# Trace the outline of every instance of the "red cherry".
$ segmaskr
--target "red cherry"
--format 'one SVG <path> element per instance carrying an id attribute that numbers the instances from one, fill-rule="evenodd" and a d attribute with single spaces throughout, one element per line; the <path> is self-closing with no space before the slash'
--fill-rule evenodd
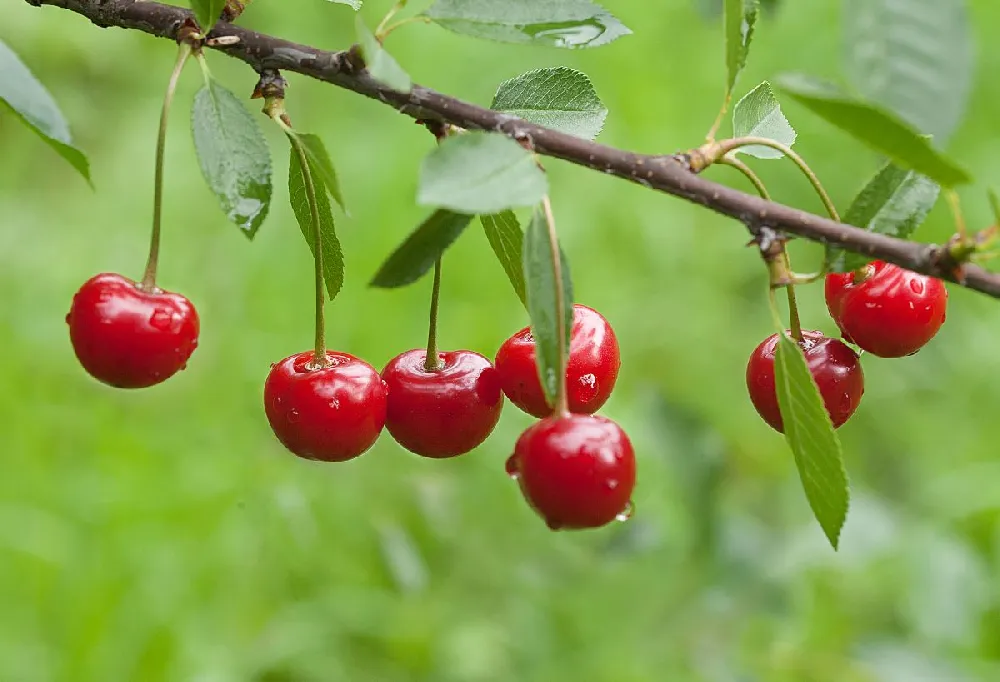
<path id="1" fill-rule="evenodd" d="M 827 275 L 825 290 L 828 309 L 847 340 L 876 356 L 887 358 L 901 357 L 915 353 L 935 336 L 945 321 L 948 293 L 943 282 L 882 261 L 875 261 L 865 267 L 866 277 L 858 283 L 854 272 Z"/>
<path id="2" fill-rule="evenodd" d="M 388 388 L 386 427 L 397 442 L 409 451 L 425 457 L 438 458 L 454 457 L 470 451 L 486 440 L 498 422 L 503 403 L 499 376 L 488 359 L 477 353 L 466 350 L 439 353 L 440 370 L 432 371 L 425 370 L 426 350 L 406 351 L 389 362 L 381 374 Z"/>
<path id="3" fill-rule="evenodd" d="M 823 401 L 834 427 L 838 428 L 848 420 L 858 407 L 864 392 L 864 379 L 861 365 L 857 354 L 840 340 L 830 338 L 817 331 L 803 331 L 801 344 L 809 369 L 819 389 Z M 747 385 L 752 403 L 763 419 L 778 432 L 783 432 L 783 422 L 777 399 L 774 366 L 778 335 L 774 334 L 763 341 L 751 354 L 746 373 Z"/>
<path id="4" fill-rule="evenodd" d="M 590 528 L 602 526 L 616 519 L 627 519 L 632 510 L 631 499 L 636 477 L 636 465 L 632 444 L 622 429 L 614 422 L 602 416 L 567 414 L 543 419 L 526 430 L 517 441 L 514 454 L 506 466 L 507 472 L 517 478 L 525 499 L 553 530 Z"/>
<path id="5" fill-rule="evenodd" d="M 591 414 L 601 408 L 610 396 L 615 385 L 621 364 L 619 346 L 611 325 L 599 312 L 582 305 L 575 305 L 566 378 L 570 413 Z M 529 326 L 525 327 L 504 342 L 498 351 L 495 361 L 505 395 L 519 408 L 530 415 L 541 418 L 552 414 L 553 408 L 547 404 L 536 367 L 536 346 Z"/>
<path id="6" fill-rule="evenodd" d="M 271 427 L 280 442 L 295 455 L 307 459 L 334 462 L 343 462 L 359 456 L 374 444 L 383 428 L 386 416 L 387 390 L 377 371 L 366 362 L 346 353 L 327 351 L 328 366 L 316 368 L 313 350 L 291 356 L 272 366 L 264 387 L 264 407 Z"/>
<path id="7" fill-rule="evenodd" d="M 151 386 L 166 380 L 184 367 L 197 345 L 200 325 L 196 310 L 189 300 L 181 295 L 156 289 L 151 291 L 144 290 L 135 282 L 117 274 L 104 273 L 95 276 L 83 284 L 74 297 L 66 320 L 69 325 L 71 341 L 77 358 L 86 371 L 99 381 L 118 388 L 141 388 Z"/>

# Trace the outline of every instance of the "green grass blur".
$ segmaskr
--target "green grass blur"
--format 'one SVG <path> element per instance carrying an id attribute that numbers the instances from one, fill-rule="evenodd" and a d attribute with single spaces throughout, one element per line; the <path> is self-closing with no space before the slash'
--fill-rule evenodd
<path id="1" fill-rule="evenodd" d="M 137 392 L 112 391 L 87 377 L 74 359 L 63 319 L 76 287 L 98 271 L 140 276 L 147 246 L 159 101 L 175 54 L 172 44 L 133 32 L 99 29 L 69 12 L 4 0 L 0 33 L 53 92 L 92 162 L 96 192 L 6 112 L 0 122 L 0 682 L 947 682 L 1000 679 L 1000 462 L 996 462 L 1000 425 L 1000 307 L 985 297 L 953 287 L 948 322 L 932 345 L 906 361 L 866 358 L 867 392 L 858 415 L 841 430 L 854 497 L 840 553 L 831 551 L 809 511 L 786 444 L 760 421 L 747 399 L 743 372 L 749 352 L 771 331 L 764 271 L 737 224 L 675 199 L 555 161 L 549 164 L 555 209 L 580 300 L 603 311 L 616 327 L 624 356 L 619 386 L 603 413 L 623 423 L 637 447 L 640 472 L 634 520 L 596 532 L 551 534 L 526 506 L 502 465 L 528 418 L 508 405 L 494 437 L 476 452 L 454 461 L 425 461 L 404 452 L 385 434 L 374 450 L 346 466 L 305 463 L 285 453 L 270 433 L 260 400 L 268 364 L 311 345 L 311 260 L 286 202 L 287 150 L 279 131 L 265 127 L 275 161 L 275 203 L 254 244 L 226 223 L 199 174 L 187 114 L 200 77 L 194 65 L 184 74 L 168 139 L 161 285 L 190 296 L 201 314 L 204 332 L 188 370 L 161 386 Z M 388 44 L 417 82 L 487 105 L 498 82 L 538 66 L 566 64 L 588 72 L 611 112 L 601 141 L 635 150 L 666 153 L 698 144 L 716 113 L 722 88 L 721 30 L 687 2 L 605 0 L 635 34 L 600 50 L 568 52 L 477 42 L 432 27 L 409 26 Z M 414 204 L 417 165 L 434 142 L 427 133 L 387 107 L 291 74 L 288 108 L 298 128 L 322 135 L 337 162 L 352 216 L 337 225 L 349 268 L 343 293 L 328 310 L 330 344 L 381 366 L 395 354 L 424 342 L 429 280 L 393 293 L 365 287 L 381 260 L 427 212 Z M 526 318 L 475 224 L 445 258 L 441 344 L 492 353 Z M 788 0 L 761 22 L 740 93 L 786 69 L 838 76 L 838 2 Z M 1000 5 L 976 0 L 971 9 L 979 50 L 970 115 L 950 148 L 981 180 L 997 182 L 1000 49 L 992 39 Z M 876 167 L 876 157 L 792 103 L 785 104 L 805 155 L 842 209 Z M 257 0 L 242 19 L 247 26 L 331 49 L 350 44 L 351 10 L 317 0 Z M 818 212 L 822 207 L 789 163 L 757 163 L 777 199 Z M 210 53 L 211 69 L 233 91 L 248 96 L 256 78 L 244 65 Z M 804 324 L 833 332 L 818 285 L 802 290 Z M 990 220 L 982 191 L 963 192 L 969 223 L 980 228 Z M 950 234 L 946 210 L 940 204 L 917 237 L 937 241 Z M 817 246 L 795 245 L 796 269 L 808 271 L 820 258 Z M 373 23 L 390 2 L 369 0 L 363 14 Z M 743 186 L 723 167 L 710 177 Z"/>

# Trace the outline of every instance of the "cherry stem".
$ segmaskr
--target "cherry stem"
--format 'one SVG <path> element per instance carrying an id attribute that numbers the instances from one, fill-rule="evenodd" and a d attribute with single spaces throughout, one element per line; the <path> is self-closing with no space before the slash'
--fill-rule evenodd
<path id="1" fill-rule="evenodd" d="M 377 40 L 381 43 L 390 32 L 401 23 L 387 30 L 386 28 L 390 20 L 399 12 L 405 8 L 408 0 L 398 0 L 383 18 L 374 32 Z"/>
<path id="2" fill-rule="evenodd" d="M 757 190 L 761 198 L 770 201 L 770 196 L 762 179 L 744 162 L 731 154 L 726 154 L 719 159 L 719 163 L 732 167 L 745 176 Z M 786 289 L 789 312 L 791 336 L 797 341 L 802 340 L 801 325 L 794 285 L 790 284 L 784 287 Z M 785 267 L 790 273 L 791 269 L 790 259 L 785 248 L 783 246 L 781 256 L 784 261 Z"/>
<path id="3" fill-rule="evenodd" d="M 385 28 L 379 39 L 379 42 L 383 42 L 393 31 L 405 25 L 413 23 L 430 23 L 430 19 L 422 16 L 413 16 L 399 21 Z"/>
<path id="4" fill-rule="evenodd" d="M 955 223 L 957 233 L 963 242 L 967 236 L 967 227 L 961 207 L 959 194 L 953 189 L 949 189 L 946 193 L 947 200 Z"/>
<path id="5" fill-rule="evenodd" d="M 802 157 L 788 146 L 769 138 L 752 136 L 748 136 L 729 139 L 718 143 L 720 155 L 724 158 L 731 152 L 742 147 L 756 145 L 769 147 L 781 152 L 796 164 L 807 178 L 820 198 L 827 212 L 833 220 L 840 222 L 840 217 L 829 195 L 816 175 Z"/>
<path id="6" fill-rule="evenodd" d="M 542 205 L 548 229 L 555 287 L 558 354 L 558 379 L 554 410 L 557 415 L 564 415 L 569 413 L 566 380 L 568 357 L 568 332 L 566 321 L 567 302 L 564 295 L 562 265 L 558 236 L 550 199 L 547 195 L 543 198 Z"/>
<path id="7" fill-rule="evenodd" d="M 732 91 L 728 89 L 722 105 L 718 113 L 716 118 L 706 136 L 706 141 L 710 143 L 715 142 L 715 136 L 728 110 L 732 97 Z"/>
<path id="8" fill-rule="evenodd" d="M 429 372 L 436 372 L 443 368 L 438 356 L 437 339 L 437 324 L 441 278 L 442 259 L 440 257 L 435 261 L 429 318 L 429 326 L 427 346 L 425 357 L 424 369 Z"/>
<path id="9" fill-rule="evenodd" d="M 153 217 L 149 254 L 140 287 L 144 290 L 151 291 L 155 289 L 161 237 L 164 155 L 169 113 L 171 105 L 182 70 L 192 52 L 191 45 L 182 42 L 179 47 L 177 59 L 169 80 L 162 107 L 155 154 Z"/>

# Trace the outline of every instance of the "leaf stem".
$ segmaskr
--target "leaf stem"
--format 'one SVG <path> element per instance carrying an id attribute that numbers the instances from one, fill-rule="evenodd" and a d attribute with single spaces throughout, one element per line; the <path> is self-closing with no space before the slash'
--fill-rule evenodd
<path id="1" fill-rule="evenodd" d="M 440 256 L 435 263 L 429 317 L 429 325 L 427 347 L 425 357 L 424 369 L 429 372 L 437 372 L 443 367 L 438 355 L 437 338 L 437 325 L 441 279 L 442 260 Z"/>
<path id="2" fill-rule="evenodd" d="M 794 162 L 808 179 L 823 203 L 826 210 L 833 220 L 840 222 L 840 217 L 829 195 L 816 175 L 802 157 L 788 146 L 769 138 L 753 136 L 746 136 L 725 140 L 719 143 L 719 151 L 723 158 L 731 152 L 742 147 L 756 145 L 769 147 L 781 152 Z"/>
<path id="3" fill-rule="evenodd" d="M 162 107 L 155 153 L 153 217 L 149 253 L 140 287 L 148 292 L 155 289 L 161 237 L 162 208 L 163 198 L 163 174 L 165 146 L 169 113 L 171 105 L 182 70 L 191 54 L 191 47 L 186 42 L 179 45 L 177 58 L 169 80 Z"/>
<path id="4" fill-rule="evenodd" d="M 569 413 L 566 380 L 569 341 L 566 321 L 567 313 L 567 302 L 564 295 L 561 253 L 550 199 L 547 194 L 543 199 L 542 204 L 543 210 L 547 224 L 555 287 L 556 315 L 557 323 L 558 363 L 558 378 L 554 409 L 555 415 L 565 415 Z"/>
<path id="5" fill-rule="evenodd" d="M 725 98 L 716 118 L 706 136 L 706 142 L 711 143 L 715 143 L 715 136 L 727 112 L 732 99 L 732 91 L 728 89 Z"/>
<path id="6" fill-rule="evenodd" d="M 379 42 L 383 42 L 389 35 L 397 29 L 405 25 L 413 23 L 421 23 L 430 24 L 430 19 L 423 16 L 413 16 L 398 21 L 386 27 L 383 31 L 379 39 Z"/>
<path id="7" fill-rule="evenodd" d="M 404 9 L 407 3 L 407 0 L 398 0 L 379 23 L 374 33 L 377 40 L 381 43 L 390 31 L 386 30 L 389 21 L 399 12 Z"/>
<path id="8" fill-rule="evenodd" d="M 956 228 L 956 232 L 963 241 L 967 238 L 967 228 L 960 202 L 960 198 L 956 190 L 952 189 L 948 189 L 946 193 L 947 200 L 951 211 Z"/>

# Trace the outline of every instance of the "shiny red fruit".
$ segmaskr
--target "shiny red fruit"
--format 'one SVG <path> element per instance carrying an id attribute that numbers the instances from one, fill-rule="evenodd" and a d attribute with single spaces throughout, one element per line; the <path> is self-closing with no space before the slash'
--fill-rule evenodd
<path id="1" fill-rule="evenodd" d="M 184 368 L 197 345 L 200 325 L 196 309 L 185 296 L 156 289 L 151 291 L 144 290 L 135 282 L 117 274 L 104 273 L 95 276 L 83 284 L 74 297 L 66 320 L 69 326 L 71 341 L 77 358 L 86 371 L 101 382 L 119 388 L 142 388 L 160 383 Z"/>
<path id="2" fill-rule="evenodd" d="M 426 350 L 412 350 L 399 355 L 388 363 L 381 375 L 388 388 L 388 401 L 386 427 L 397 442 L 409 451 L 425 457 L 446 458 L 463 454 L 483 443 L 497 425 L 503 405 L 503 395 L 498 374 L 488 359 L 477 353 L 465 350 L 438 353 L 440 368 L 432 372 L 425 369 Z"/>
<path id="3" fill-rule="evenodd" d="M 507 472 L 517 479 L 525 499 L 553 530 L 590 528 L 602 526 L 616 519 L 626 520 L 632 511 L 631 496 L 635 485 L 636 467 L 633 446 L 624 431 L 614 422 L 601 416 L 569 414 L 545 418 L 526 430 L 517 441 L 514 454 L 507 464 Z"/>
<path id="4" fill-rule="evenodd" d="M 377 371 L 366 362 L 346 353 L 327 351 L 328 366 L 316 368 L 313 350 L 291 356 L 272 366 L 264 387 L 264 407 L 271 427 L 280 442 L 295 455 L 306 459 L 334 462 L 346 461 L 359 456 L 373 445 L 384 427 L 386 416 L 387 390 Z"/>
<path id="5" fill-rule="evenodd" d="M 618 343 L 611 325 L 599 312 L 582 305 L 575 305 L 566 378 L 570 413 L 591 414 L 601 408 L 610 396 L 615 385 L 620 367 L 620 353 Z M 536 366 L 536 346 L 529 326 L 525 327 L 504 342 L 496 355 L 495 363 L 505 395 L 519 408 L 530 415 L 541 418 L 552 414 L 553 409 L 547 404 Z"/>
<path id="6" fill-rule="evenodd" d="M 817 385 L 827 411 L 835 428 L 839 428 L 852 416 L 859 404 L 864 392 L 864 380 L 862 368 L 857 354 L 840 340 L 830 338 L 817 331 L 803 331 L 801 344 L 809 369 Z M 764 420 L 778 432 L 783 432 L 783 422 L 777 398 L 774 366 L 778 335 L 774 334 L 763 341 L 751 354 L 746 373 L 747 386 L 753 405 Z"/>
<path id="7" fill-rule="evenodd" d="M 935 336 L 945 321 L 948 293 L 943 282 L 882 261 L 875 261 L 865 267 L 865 278 L 858 282 L 855 272 L 827 275 L 825 290 L 828 309 L 847 340 L 876 356 L 887 358 L 901 357 L 915 353 Z"/>

